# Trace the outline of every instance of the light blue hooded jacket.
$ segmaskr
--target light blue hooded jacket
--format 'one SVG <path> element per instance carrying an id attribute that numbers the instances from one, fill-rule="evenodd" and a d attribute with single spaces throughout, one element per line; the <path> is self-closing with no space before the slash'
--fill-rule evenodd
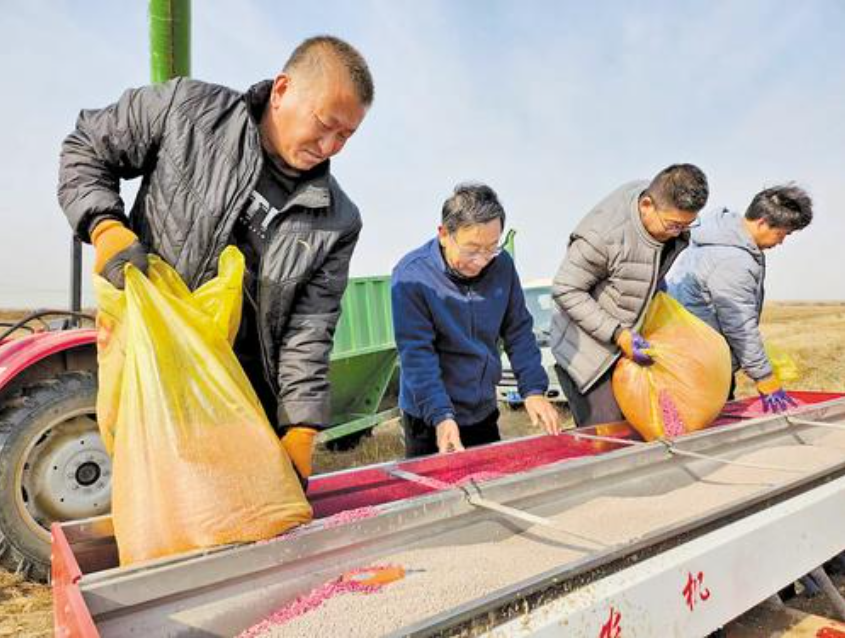
<path id="1" fill-rule="evenodd" d="M 765 351 L 763 341 L 758 327 L 764 299 L 765 256 L 745 229 L 742 215 L 726 210 L 704 215 L 700 226 L 691 231 L 691 240 L 688 249 L 679 256 L 666 278 L 669 293 L 691 312 L 722 334 L 730 345 L 734 371 L 740 368 L 753 380 L 758 381 L 772 375 L 772 367 Z"/>

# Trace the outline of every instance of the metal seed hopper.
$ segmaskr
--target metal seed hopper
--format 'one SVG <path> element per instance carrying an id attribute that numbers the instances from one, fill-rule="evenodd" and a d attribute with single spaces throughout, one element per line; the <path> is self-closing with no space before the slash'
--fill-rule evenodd
<path id="1" fill-rule="evenodd" d="M 181 555 L 123 569 L 117 567 L 117 553 L 108 516 L 53 527 L 53 581 L 57 636 L 235 636 L 275 611 L 351 570 L 391 562 L 391 557 L 447 551 L 456 559 L 448 566 L 406 565 L 420 570 L 404 579 L 414 593 L 405 603 L 389 593 L 391 585 L 359 603 L 343 619 L 346 627 L 365 627 L 374 604 L 394 620 L 379 624 L 378 635 L 565 635 L 607 638 L 626 636 L 703 636 L 776 593 L 782 587 L 845 550 L 845 396 L 797 392 L 804 404 L 786 416 L 747 417 L 748 402 L 731 403 L 713 427 L 672 441 L 644 443 L 625 427 L 595 428 L 554 437 L 543 436 L 510 441 L 458 454 L 371 466 L 314 478 L 309 491 L 316 515 L 314 523 L 272 540 Z M 567 515 L 601 499 L 657 499 L 675 490 L 714 482 L 714 472 L 727 466 L 761 473 L 728 498 L 682 519 L 657 516 L 648 527 L 614 542 L 608 534 L 585 534 L 566 522 Z M 559 552 L 561 560 L 549 560 L 532 572 L 524 565 L 514 565 L 517 576 L 485 591 L 459 585 L 467 573 L 484 574 L 484 564 L 460 565 L 461 555 L 489 546 L 491 559 L 501 560 L 497 546 L 534 543 L 537 552 Z M 829 460 L 812 470 L 745 461 L 764 450 L 786 446 Z M 627 523 L 608 509 L 605 526 L 622 530 Z M 841 453 L 819 444 L 841 434 Z M 442 586 L 449 595 L 442 606 L 432 606 Z"/>

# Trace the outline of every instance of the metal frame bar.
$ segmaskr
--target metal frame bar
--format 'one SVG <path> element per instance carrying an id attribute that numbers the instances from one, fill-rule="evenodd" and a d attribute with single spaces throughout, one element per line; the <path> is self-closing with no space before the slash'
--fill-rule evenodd
<path id="1" fill-rule="evenodd" d="M 387 410 L 370 415 L 363 416 L 339 425 L 333 426 L 319 434 L 317 441 L 323 443 L 341 438 L 360 431 L 370 429 L 399 417 L 400 413 L 399 408 L 392 408 Z"/>
<path id="2" fill-rule="evenodd" d="M 845 424 L 834 424 L 830 423 L 803 419 L 799 419 L 791 417 L 787 417 L 787 421 L 792 425 L 803 425 L 834 430 L 845 431 Z"/>

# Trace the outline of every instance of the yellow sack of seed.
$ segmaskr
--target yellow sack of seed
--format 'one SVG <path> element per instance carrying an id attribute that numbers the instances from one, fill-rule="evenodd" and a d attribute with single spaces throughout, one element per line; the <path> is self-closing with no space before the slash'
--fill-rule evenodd
<path id="1" fill-rule="evenodd" d="M 612 384 L 615 397 L 628 422 L 648 441 L 664 437 L 670 438 L 706 427 L 716 418 L 725 404 L 730 387 L 732 371 L 729 346 L 722 336 L 705 323 L 690 313 L 677 301 L 665 293 L 658 293 L 649 305 L 640 333 L 650 343 L 653 365 L 641 366 L 623 357 L 617 363 L 613 373 Z"/>
<path id="2" fill-rule="evenodd" d="M 126 290 L 116 290 L 107 280 L 95 276 L 94 285 L 98 303 L 98 353 L 99 365 L 98 424 L 107 449 L 113 457 L 112 514 L 121 565 L 221 544 L 266 539 L 311 519 L 312 513 L 291 464 L 258 399 L 231 348 L 240 320 L 244 258 L 236 248 L 228 247 L 220 257 L 218 276 L 192 293 L 172 268 L 152 255 L 147 277 L 132 266 L 126 267 Z"/>

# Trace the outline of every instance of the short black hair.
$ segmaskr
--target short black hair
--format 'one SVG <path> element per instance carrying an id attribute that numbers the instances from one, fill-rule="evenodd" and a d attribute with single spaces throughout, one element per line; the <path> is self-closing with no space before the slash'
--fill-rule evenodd
<path id="1" fill-rule="evenodd" d="M 477 224 L 487 223 L 496 219 L 500 220 L 503 229 L 504 228 L 506 217 L 505 211 L 498 198 L 497 194 L 491 187 L 481 183 L 459 183 L 454 189 L 453 193 L 444 203 L 442 209 L 442 223 L 449 233 L 454 233 L 460 228 Z"/>
<path id="2" fill-rule="evenodd" d="M 750 220 L 763 219 L 772 227 L 794 231 L 802 229 L 811 223 L 813 215 L 811 198 L 805 190 L 793 184 L 788 184 L 768 188 L 755 195 L 744 216 Z"/>
<path id="3" fill-rule="evenodd" d="M 657 208 L 674 208 L 686 212 L 697 213 L 705 206 L 709 195 L 709 189 L 707 179 L 703 171 L 695 165 L 689 164 L 674 164 L 658 172 L 647 188 L 644 194 L 649 196 Z"/>
<path id="4" fill-rule="evenodd" d="M 329 35 L 319 35 L 308 38 L 296 47 L 285 64 L 282 72 L 289 74 L 297 70 L 306 68 L 310 70 L 319 69 L 327 56 L 337 62 L 344 68 L 353 84 L 360 103 L 368 108 L 374 100 L 374 83 L 367 62 L 358 50 L 342 39 Z"/>

